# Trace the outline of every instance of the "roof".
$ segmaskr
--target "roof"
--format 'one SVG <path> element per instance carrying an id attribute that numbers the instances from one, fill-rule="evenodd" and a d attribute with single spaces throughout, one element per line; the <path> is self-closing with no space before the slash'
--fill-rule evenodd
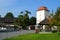
<path id="1" fill-rule="evenodd" d="M 49 25 L 49 20 L 47 19 L 45 19 L 38 24 L 40 25 Z"/>
<path id="2" fill-rule="evenodd" d="M 6 27 L 6 24 L 13 25 L 14 25 L 14 21 L 18 18 L 0 18 L 0 27 L 3 27 L 1 26 Z"/>
<path id="3" fill-rule="evenodd" d="M 0 18 L 0 23 L 4 22 L 3 23 L 5 22 L 6 23 L 14 22 L 15 19 L 18 19 L 16 18 Z"/>
<path id="4" fill-rule="evenodd" d="M 39 7 L 37 11 L 39 11 L 43 10 L 48 11 L 47 7 L 43 6 Z"/>
<path id="5" fill-rule="evenodd" d="M 54 18 L 49 18 L 45 19 L 38 24 L 42 25 L 49 25 L 50 23 L 53 19 Z"/>

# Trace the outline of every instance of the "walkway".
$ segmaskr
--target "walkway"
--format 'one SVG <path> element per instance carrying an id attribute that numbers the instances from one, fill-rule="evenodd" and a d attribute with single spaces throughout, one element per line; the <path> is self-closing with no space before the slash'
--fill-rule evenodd
<path id="1" fill-rule="evenodd" d="M 0 33 L 0 40 L 4 40 L 2 39 L 7 38 L 15 36 L 21 35 L 29 33 L 34 33 L 34 30 L 23 30 L 19 31 L 11 32 Z"/>

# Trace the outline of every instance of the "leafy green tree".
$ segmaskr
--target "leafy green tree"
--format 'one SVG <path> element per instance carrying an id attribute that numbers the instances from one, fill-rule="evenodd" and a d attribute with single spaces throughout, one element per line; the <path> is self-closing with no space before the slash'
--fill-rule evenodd
<path id="1" fill-rule="evenodd" d="M 13 14 L 10 12 L 8 12 L 5 16 L 4 18 L 14 18 Z"/>
<path id="2" fill-rule="evenodd" d="M 28 26 L 29 24 L 29 14 L 30 14 L 32 13 L 27 10 L 25 10 L 24 19 L 24 26 Z"/>
<path id="3" fill-rule="evenodd" d="M 53 12 L 52 12 L 49 17 L 50 20 L 49 21 L 50 26 L 49 24 L 50 27 L 54 26 L 54 23 L 55 21 L 53 17 L 54 16 Z"/>
<path id="4" fill-rule="evenodd" d="M 55 13 L 54 18 L 55 22 L 54 23 L 58 28 L 60 31 L 60 7 L 58 7 L 56 12 Z"/>
<path id="5" fill-rule="evenodd" d="M 50 26 L 57 26 L 59 30 L 60 28 L 60 7 L 58 7 L 57 10 L 53 16 L 52 14 L 52 20 L 48 23 L 50 23 Z"/>
<path id="6" fill-rule="evenodd" d="M 55 11 L 55 16 L 54 17 L 56 20 L 60 19 L 60 7 L 58 7 L 56 13 Z"/>
<path id="7" fill-rule="evenodd" d="M 54 16 L 54 20 L 56 20 L 55 23 L 55 25 L 60 26 L 60 7 L 58 7 L 56 12 Z"/>
<path id="8" fill-rule="evenodd" d="M 19 17 L 18 15 L 18 19 L 16 20 L 18 25 L 23 26 L 23 28 L 27 28 L 25 27 L 29 25 L 29 14 L 32 14 L 27 10 L 24 11 L 26 12 L 21 11 Z"/>
<path id="9" fill-rule="evenodd" d="M 30 20 L 30 25 L 35 25 L 36 23 L 36 18 L 35 17 L 31 17 Z"/>

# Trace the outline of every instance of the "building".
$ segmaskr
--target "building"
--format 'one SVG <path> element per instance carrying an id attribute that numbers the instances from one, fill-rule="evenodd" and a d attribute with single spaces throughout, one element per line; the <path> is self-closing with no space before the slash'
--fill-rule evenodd
<path id="1" fill-rule="evenodd" d="M 37 18 L 36 21 L 36 25 L 35 29 L 39 29 L 38 28 L 45 30 L 45 25 L 49 25 L 49 21 L 48 17 L 49 15 L 49 11 L 47 7 L 43 6 L 39 7 L 41 8 L 38 8 L 36 15 L 37 15 L 36 18 Z M 39 24 L 40 26 L 41 27 L 38 26 Z"/>
<path id="2" fill-rule="evenodd" d="M 1 30 L 6 29 L 10 29 L 14 28 L 15 24 L 14 26 L 14 21 L 18 18 L 0 18 L 0 29 L 3 29 Z"/>

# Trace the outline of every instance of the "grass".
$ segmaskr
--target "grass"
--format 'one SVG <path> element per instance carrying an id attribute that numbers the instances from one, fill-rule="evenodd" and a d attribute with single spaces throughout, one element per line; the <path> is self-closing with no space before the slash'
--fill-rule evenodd
<path id="1" fill-rule="evenodd" d="M 14 37 L 3 39 L 6 40 L 60 40 L 60 35 L 58 35 L 55 33 L 53 34 L 29 34 L 21 35 Z"/>

